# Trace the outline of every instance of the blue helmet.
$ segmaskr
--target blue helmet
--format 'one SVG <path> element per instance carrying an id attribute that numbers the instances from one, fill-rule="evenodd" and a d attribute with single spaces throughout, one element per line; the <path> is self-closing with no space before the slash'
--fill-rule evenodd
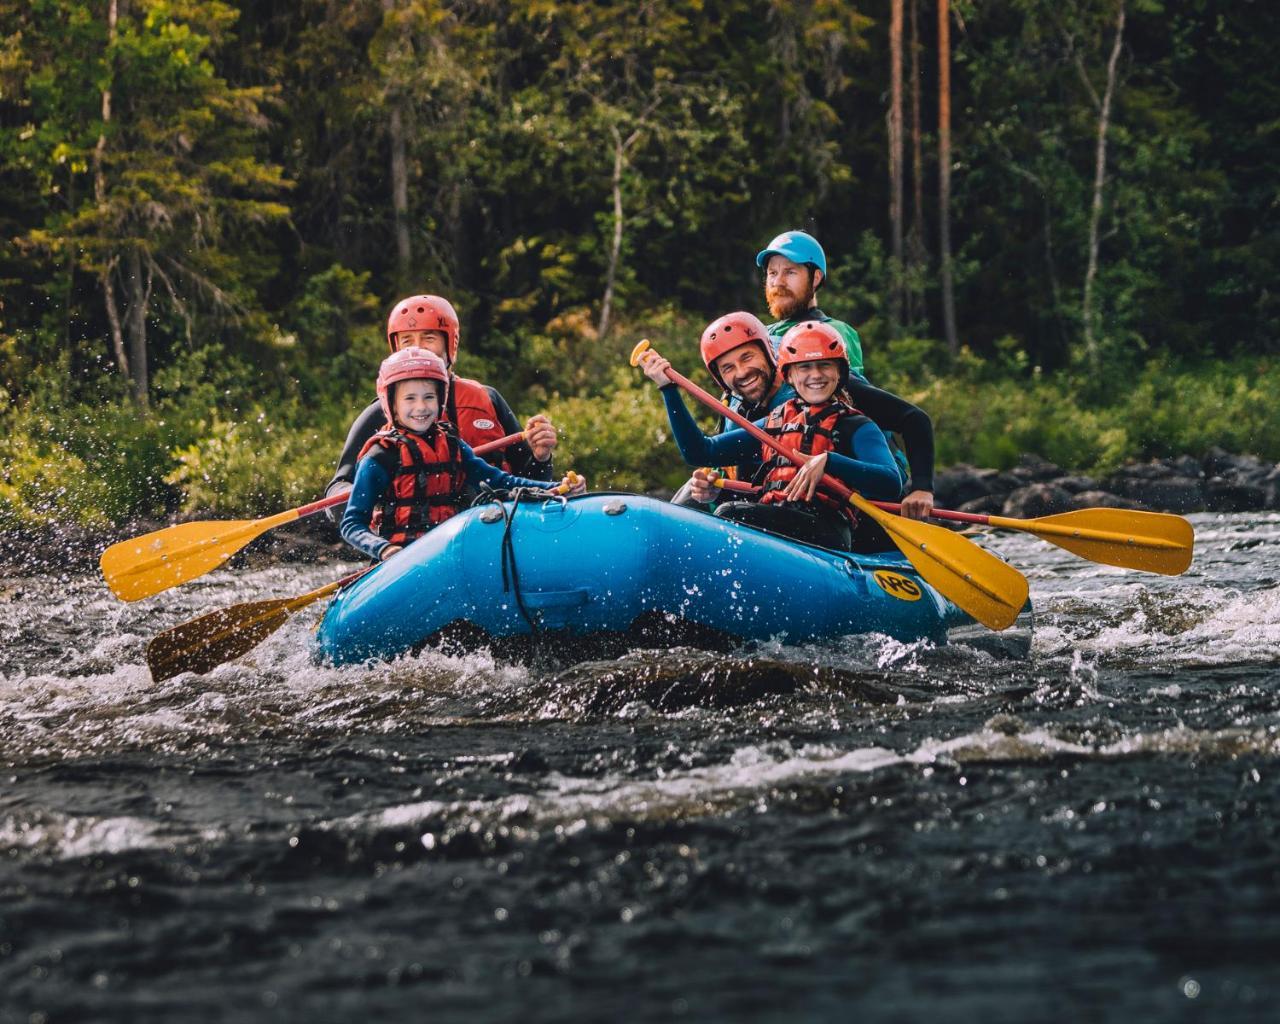
<path id="1" fill-rule="evenodd" d="M 794 230 L 783 233 L 774 238 L 765 249 L 758 253 L 756 261 L 758 267 L 764 268 L 772 255 L 781 255 L 798 264 L 810 265 L 821 271 L 825 280 L 827 273 L 827 263 L 823 248 L 814 237 L 803 231 Z"/>

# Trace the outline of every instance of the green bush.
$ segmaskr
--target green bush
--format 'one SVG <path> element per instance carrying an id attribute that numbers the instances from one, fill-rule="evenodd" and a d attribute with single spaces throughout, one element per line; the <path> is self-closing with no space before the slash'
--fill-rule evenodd
<path id="1" fill-rule="evenodd" d="M 289 417 L 270 416 L 263 410 L 236 423 L 214 416 L 205 435 L 196 442 L 172 453 L 176 466 L 164 479 L 181 493 L 181 509 L 187 513 L 210 512 L 224 514 L 273 512 L 303 504 L 317 497 L 330 476 L 338 451 L 325 431 L 288 426 Z"/>
<path id="2" fill-rule="evenodd" d="M 51 372 L 33 383 L 26 402 L 8 407 L 0 418 L 0 522 L 3 528 L 36 527 L 55 522 L 98 527 L 162 508 L 169 494 L 162 478 L 170 467 L 168 452 L 174 437 L 167 422 L 139 416 L 120 391 L 113 390 L 105 378 L 97 400 L 69 397 L 70 390 Z"/>

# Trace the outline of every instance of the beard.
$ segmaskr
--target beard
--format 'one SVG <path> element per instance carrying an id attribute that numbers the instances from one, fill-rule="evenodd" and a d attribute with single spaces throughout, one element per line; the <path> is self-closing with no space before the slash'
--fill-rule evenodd
<path id="1" fill-rule="evenodd" d="M 807 309 L 816 292 L 811 283 L 798 295 L 783 287 L 770 288 L 766 289 L 766 299 L 771 315 L 777 320 L 782 321 L 797 317 Z"/>
<path id="2" fill-rule="evenodd" d="M 763 371 L 756 371 L 735 382 L 729 390 L 744 399 L 753 403 L 757 403 L 767 394 L 770 381 L 768 374 Z M 747 392 L 755 392 L 748 396 Z"/>

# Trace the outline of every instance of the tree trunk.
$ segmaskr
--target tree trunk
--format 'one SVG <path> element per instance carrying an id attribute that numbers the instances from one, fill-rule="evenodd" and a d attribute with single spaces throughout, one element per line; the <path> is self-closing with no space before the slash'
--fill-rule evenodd
<path id="1" fill-rule="evenodd" d="M 388 103 L 388 136 L 390 155 L 391 194 L 397 258 L 397 284 L 400 289 L 409 288 L 412 271 L 412 258 L 408 203 L 408 179 L 403 102 L 393 91 Z M 396 10 L 396 0 L 381 0 L 384 15 L 390 15 Z M 391 47 L 391 52 L 399 52 L 399 44 Z"/>
<path id="2" fill-rule="evenodd" d="M 394 102 L 390 110 L 388 128 L 390 147 L 390 167 L 392 190 L 392 201 L 397 258 L 397 280 L 402 289 L 407 287 L 412 269 L 412 257 L 408 210 L 407 166 L 405 136 L 401 107 Z"/>
<path id="3" fill-rule="evenodd" d="M 115 261 L 113 257 L 99 275 L 111 336 L 113 351 L 118 370 L 124 376 L 130 376 L 130 366 L 125 349 L 120 317 L 111 277 Z M 94 150 L 94 193 L 96 203 L 101 207 L 106 201 L 105 155 L 107 142 L 105 132 L 112 119 L 112 103 L 111 80 L 109 79 L 102 93 L 101 112 L 103 127 Z M 115 40 L 118 17 L 118 0 L 110 0 L 107 13 L 108 47 L 112 46 Z"/>
<path id="4" fill-rule="evenodd" d="M 148 403 L 149 386 L 147 356 L 146 317 L 150 289 L 149 282 L 144 282 L 140 256 L 136 248 L 131 248 L 126 257 L 125 285 L 128 298 L 127 317 L 125 325 L 129 344 L 130 366 L 130 378 L 134 397 L 139 405 L 145 407 Z"/>
<path id="5" fill-rule="evenodd" d="M 623 238 L 623 220 L 622 179 L 626 146 L 635 138 L 634 133 L 625 144 L 615 126 L 612 130 L 614 141 L 614 163 L 611 181 L 614 217 L 613 232 L 607 268 L 606 283 L 597 333 L 598 340 L 602 341 L 606 338 L 609 327 L 617 270 Z"/>
<path id="6" fill-rule="evenodd" d="M 911 284 L 908 291 L 908 320 L 915 324 L 924 314 L 924 298 L 920 284 L 928 257 L 925 240 L 923 185 L 923 159 L 921 113 L 921 81 L 918 18 L 918 0 L 911 0 L 910 13 L 912 140 L 912 164 L 913 212 L 907 245 L 907 256 L 912 272 L 910 276 Z"/>
<path id="7" fill-rule="evenodd" d="M 1124 0 L 1119 0 L 1114 41 L 1107 67 L 1106 83 L 1100 106 L 1095 157 L 1095 174 L 1089 227 L 1088 260 L 1083 290 L 1082 317 L 1086 353 L 1091 364 L 1096 367 L 1098 362 L 1097 339 L 1094 322 L 1093 290 L 1098 268 L 1100 241 L 1099 235 L 1106 173 L 1106 150 L 1111 108 L 1115 86 L 1126 13 Z"/>
<path id="8" fill-rule="evenodd" d="M 891 78 L 891 100 L 888 137 L 889 145 L 890 211 L 892 250 L 892 307 L 895 326 L 903 323 L 903 258 L 904 254 L 903 209 L 904 205 L 903 156 L 904 147 L 903 132 L 903 0 L 892 0 L 890 28 Z"/>
<path id="9" fill-rule="evenodd" d="M 951 194 L 950 79 L 949 0 L 938 0 L 939 116 L 939 237 L 944 328 L 949 352 L 953 358 L 958 354 L 958 337 L 956 325 L 952 271 L 949 206 Z"/>
<path id="10" fill-rule="evenodd" d="M 126 377 L 131 377 L 130 366 L 124 346 L 124 338 L 121 320 L 112 280 L 114 260 L 100 273 L 99 278 L 104 297 L 104 303 L 109 325 L 114 353 L 119 372 Z"/>

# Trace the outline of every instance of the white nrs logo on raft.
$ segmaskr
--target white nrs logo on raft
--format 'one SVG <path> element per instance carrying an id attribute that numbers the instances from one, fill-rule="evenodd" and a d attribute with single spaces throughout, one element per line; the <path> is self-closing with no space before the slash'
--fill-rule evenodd
<path id="1" fill-rule="evenodd" d="M 915 581 L 898 573 L 886 570 L 879 570 L 873 574 L 873 579 L 889 595 L 904 601 L 918 601 L 922 596 L 923 592 L 919 584 Z"/>
<path id="2" fill-rule="evenodd" d="M 475 428 L 485 430 L 494 428 L 496 424 L 492 421 L 488 419 L 476 419 L 473 424 Z"/>

